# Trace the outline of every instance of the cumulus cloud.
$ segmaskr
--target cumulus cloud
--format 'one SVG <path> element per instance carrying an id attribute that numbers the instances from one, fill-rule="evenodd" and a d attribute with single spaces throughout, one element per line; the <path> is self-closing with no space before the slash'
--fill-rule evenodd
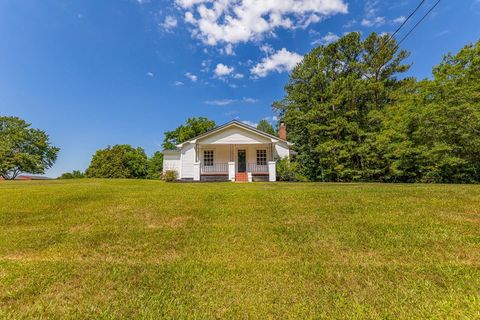
<path id="1" fill-rule="evenodd" d="M 298 63 L 302 61 L 303 57 L 295 52 L 290 52 L 284 48 L 265 58 L 259 63 L 250 69 L 250 71 L 254 77 L 266 77 L 269 73 L 274 72 L 283 73 L 281 72 L 291 71 Z"/>
<path id="2" fill-rule="evenodd" d="M 229 67 L 226 65 L 219 63 L 216 67 L 214 71 L 215 75 L 218 77 L 224 77 L 230 75 L 234 70 L 234 68 L 233 67 Z"/>
<path id="3" fill-rule="evenodd" d="M 188 72 L 184 75 L 188 78 L 193 82 L 197 82 L 198 78 L 196 75 L 189 72 Z"/>
<path id="4" fill-rule="evenodd" d="M 304 28 L 313 23 L 319 22 L 324 17 L 348 12 L 348 5 L 342 0 L 279 0 L 275 1 L 269 0 L 221 0 L 217 1 L 207 0 L 175 0 L 176 5 L 184 11 L 184 20 L 192 26 L 192 35 L 209 45 L 216 45 L 220 43 L 234 43 L 246 42 L 261 38 L 268 34 L 273 34 L 276 29 L 281 28 L 285 29 Z"/>
<path id="5" fill-rule="evenodd" d="M 181 81 L 175 81 L 174 84 L 176 86 L 182 86 L 185 84 Z"/>

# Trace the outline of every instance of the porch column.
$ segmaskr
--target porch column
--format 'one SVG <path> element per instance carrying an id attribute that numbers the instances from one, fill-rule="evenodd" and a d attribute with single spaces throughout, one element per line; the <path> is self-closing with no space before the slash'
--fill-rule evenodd
<path id="1" fill-rule="evenodd" d="M 228 177 L 229 181 L 235 181 L 235 162 L 231 161 L 229 162 L 228 163 Z"/>
<path id="2" fill-rule="evenodd" d="M 196 181 L 200 181 L 200 162 L 194 162 L 193 167 L 193 180 Z"/>
<path id="3" fill-rule="evenodd" d="M 275 182 L 276 180 L 276 162 L 274 161 L 269 161 L 268 163 L 269 181 L 271 182 Z"/>

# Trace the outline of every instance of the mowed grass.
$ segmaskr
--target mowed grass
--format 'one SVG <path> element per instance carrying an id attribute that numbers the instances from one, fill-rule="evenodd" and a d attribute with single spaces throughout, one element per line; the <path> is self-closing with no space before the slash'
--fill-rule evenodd
<path id="1" fill-rule="evenodd" d="M 156 181 L 96 180 L 71 181 L 0 182 L 0 318 L 177 318 L 211 319 L 216 318 L 282 319 L 295 318 L 378 318 L 399 319 L 427 318 L 480 319 L 480 186 L 462 185 L 304 184 L 270 183 L 168 184 Z"/>

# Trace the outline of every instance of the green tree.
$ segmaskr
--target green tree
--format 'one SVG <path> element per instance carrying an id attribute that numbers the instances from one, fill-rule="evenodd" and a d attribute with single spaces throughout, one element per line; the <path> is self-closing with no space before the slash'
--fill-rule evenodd
<path id="1" fill-rule="evenodd" d="M 313 49 L 293 71 L 285 88 L 286 93 L 284 99 L 272 105 L 280 114 L 289 129 L 289 139 L 298 153 L 297 160 L 306 176 L 311 180 L 340 181 L 382 180 L 385 169 L 385 161 L 379 156 L 374 139 L 382 127 L 382 114 L 386 106 L 392 103 L 393 95 L 403 82 L 396 78 L 397 74 L 407 71 L 409 66 L 402 63 L 408 55 L 406 51 L 399 51 L 394 40 L 390 40 L 388 35 L 380 36 L 374 32 L 362 42 L 360 33 L 351 33 L 330 44 Z"/>
<path id="2" fill-rule="evenodd" d="M 163 144 L 163 148 L 168 150 L 175 149 L 177 145 L 194 137 L 202 134 L 216 127 L 215 122 L 204 117 L 195 117 L 193 118 L 188 118 L 185 124 L 178 127 L 174 130 L 165 132 L 165 136 Z"/>
<path id="3" fill-rule="evenodd" d="M 152 157 L 148 159 L 148 171 L 147 178 L 150 179 L 160 179 L 162 175 L 163 167 L 163 153 L 156 151 Z"/>
<path id="4" fill-rule="evenodd" d="M 85 174 L 78 170 L 73 170 L 75 171 L 63 173 L 58 179 L 76 179 L 85 178 Z"/>
<path id="5" fill-rule="evenodd" d="M 51 146 L 48 135 L 42 130 L 30 128 L 32 125 L 17 117 L 10 117 L 2 116 L 0 119 L 0 175 L 5 179 L 14 179 L 22 172 L 34 174 L 44 174 L 46 170 L 52 166 L 56 160 L 59 148 Z"/>
<path id="6" fill-rule="evenodd" d="M 90 165 L 86 171 L 86 176 L 90 178 L 146 178 L 148 169 L 148 160 L 144 150 L 141 148 L 134 148 L 129 145 L 115 145 L 115 146 L 100 150 L 97 150 L 91 161 Z"/>
<path id="7" fill-rule="evenodd" d="M 447 54 L 441 63 L 433 69 L 433 79 L 410 84 L 399 91 L 396 103 L 385 112 L 384 129 L 379 137 L 385 147 L 385 154 L 389 164 L 391 180 L 409 182 L 413 181 L 451 183 L 466 182 L 480 182 L 480 42 L 473 45 L 468 45 L 455 55 Z"/>
<path id="8" fill-rule="evenodd" d="M 267 120 L 263 119 L 261 120 L 260 120 L 257 126 L 257 129 L 269 134 L 273 135 L 277 135 L 276 131 L 274 128 Z"/>

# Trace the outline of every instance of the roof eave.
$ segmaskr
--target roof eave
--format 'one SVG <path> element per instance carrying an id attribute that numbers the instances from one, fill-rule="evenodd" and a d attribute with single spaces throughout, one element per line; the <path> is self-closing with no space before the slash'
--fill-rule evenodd
<path id="1" fill-rule="evenodd" d="M 182 148 L 184 145 L 189 143 L 193 144 L 197 142 L 200 138 L 203 138 L 230 126 L 233 125 L 238 125 L 238 126 L 251 131 L 260 135 L 267 137 L 271 139 L 272 143 L 283 142 L 290 146 L 294 145 L 289 142 L 285 140 L 281 139 L 277 137 L 264 132 L 253 127 L 243 123 L 237 120 L 234 120 L 229 122 L 215 128 L 205 133 L 195 137 L 193 139 L 189 140 L 177 145 L 178 148 Z"/>

